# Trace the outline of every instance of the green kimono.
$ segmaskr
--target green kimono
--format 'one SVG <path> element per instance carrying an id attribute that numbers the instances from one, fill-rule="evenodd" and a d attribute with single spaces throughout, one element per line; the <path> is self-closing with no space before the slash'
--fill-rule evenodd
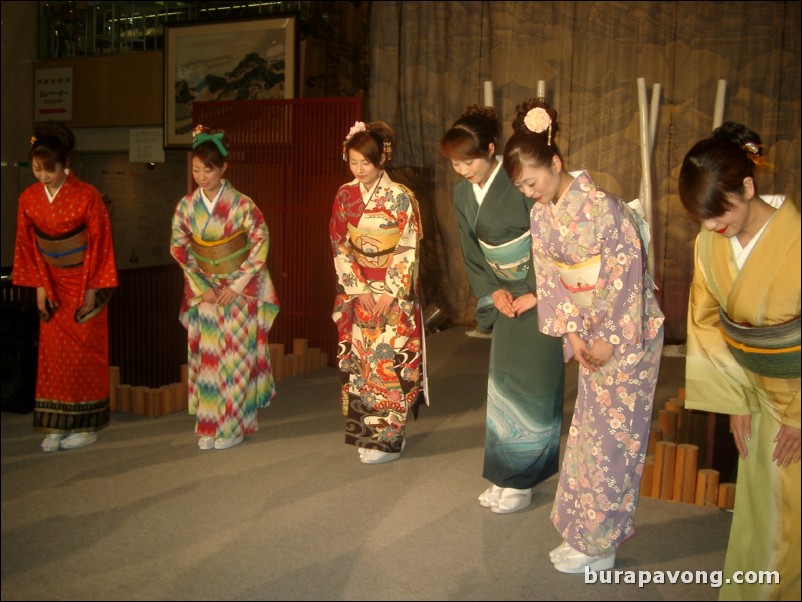
<path id="1" fill-rule="evenodd" d="M 518 317 L 511 319 L 496 311 L 491 345 L 487 401 L 484 477 L 499 487 L 529 489 L 558 471 L 559 444 L 561 428 L 564 375 L 561 339 L 540 334 L 538 327 L 537 306 Z M 463 179 L 455 188 L 454 199 L 464 260 L 473 292 L 478 297 L 485 297 L 502 288 L 511 292 L 514 297 L 529 293 L 536 294 L 536 282 L 531 260 L 531 246 L 529 232 L 531 202 L 516 189 L 500 165 L 481 205 L 477 202 L 471 182 Z"/>

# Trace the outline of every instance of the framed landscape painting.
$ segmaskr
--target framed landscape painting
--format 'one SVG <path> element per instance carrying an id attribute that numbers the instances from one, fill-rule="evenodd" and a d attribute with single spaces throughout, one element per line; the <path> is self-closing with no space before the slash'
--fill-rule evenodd
<path id="1" fill-rule="evenodd" d="M 203 24 L 185 24 L 165 26 L 164 148 L 186 148 L 191 146 L 192 118 L 192 106 L 195 101 L 213 101 L 267 99 L 287 99 L 295 97 L 296 18 L 290 14 L 265 18 Z"/>

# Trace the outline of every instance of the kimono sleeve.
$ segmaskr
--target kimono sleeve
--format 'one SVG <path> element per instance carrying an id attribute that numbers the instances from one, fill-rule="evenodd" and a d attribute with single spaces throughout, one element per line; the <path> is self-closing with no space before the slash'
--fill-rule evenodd
<path id="1" fill-rule="evenodd" d="M 86 220 L 88 236 L 88 241 L 86 257 L 84 265 L 85 269 L 84 275 L 85 281 L 84 289 L 99 289 L 116 287 L 118 283 L 110 220 L 109 216 L 100 194 L 94 187 L 87 186 L 90 197 L 87 204 Z"/>
<path id="2" fill-rule="evenodd" d="M 468 278 L 475 296 L 480 298 L 491 294 L 503 287 L 488 264 L 481 249 L 478 238 L 468 218 L 456 202 L 456 211 L 458 222 L 458 231 Z"/>
<path id="3" fill-rule="evenodd" d="M 255 205 L 252 200 L 245 196 L 240 196 L 237 211 L 241 214 L 240 221 L 242 227 L 248 234 L 250 249 L 248 257 L 239 267 L 240 275 L 231 283 L 230 288 L 239 294 L 243 292 L 253 278 L 265 270 L 269 246 L 269 233 L 267 225 L 261 212 Z"/>
<path id="4" fill-rule="evenodd" d="M 171 254 L 184 271 L 187 290 L 186 293 L 198 298 L 206 291 L 214 287 L 199 266 L 197 261 L 190 252 L 192 235 L 191 216 L 190 206 L 193 200 L 188 195 L 179 202 L 173 217 L 170 250 Z"/>
<path id="5" fill-rule="evenodd" d="M 370 286 L 352 252 L 348 240 L 348 222 L 346 210 L 346 205 L 353 205 L 349 202 L 349 188 L 341 187 L 336 196 L 332 208 L 332 215 L 329 225 L 329 232 L 337 281 L 337 289 L 348 295 L 357 295 L 370 292 Z"/>
<path id="6" fill-rule="evenodd" d="M 719 331 L 719 302 L 710 290 L 705 273 L 705 268 L 700 262 L 698 249 L 699 241 L 697 237 L 694 250 L 694 272 L 688 306 L 686 372 L 686 408 L 720 413 L 744 415 L 750 413 L 749 384 L 748 377 L 733 357 Z"/>
<path id="7" fill-rule="evenodd" d="M 392 257 L 392 261 L 386 272 L 385 281 L 385 289 L 387 293 L 398 299 L 408 298 L 414 291 L 414 282 L 417 271 L 418 251 L 418 244 L 421 237 L 420 232 L 419 213 L 417 209 L 417 202 L 412 193 L 398 187 L 394 192 L 394 210 L 401 235 L 397 243 Z"/>

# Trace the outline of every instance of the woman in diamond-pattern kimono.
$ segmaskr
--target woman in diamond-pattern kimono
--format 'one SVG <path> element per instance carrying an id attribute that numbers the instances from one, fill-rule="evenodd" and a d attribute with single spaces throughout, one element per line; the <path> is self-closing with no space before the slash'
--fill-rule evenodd
<path id="1" fill-rule="evenodd" d="M 172 225 L 171 253 L 184 271 L 185 284 L 179 319 L 188 330 L 189 414 L 195 414 L 199 448 L 203 450 L 231 448 L 258 429 L 257 410 L 268 406 L 276 391 L 268 350 L 268 333 L 278 310 L 278 301 L 266 264 L 269 242 L 268 229 L 262 214 L 251 199 L 236 190 L 223 176 L 228 166 L 229 149 L 223 132 L 207 133 L 202 127 L 195 130 L 192 154 L 192 175 L 198 187 L 178 203 Z"/>

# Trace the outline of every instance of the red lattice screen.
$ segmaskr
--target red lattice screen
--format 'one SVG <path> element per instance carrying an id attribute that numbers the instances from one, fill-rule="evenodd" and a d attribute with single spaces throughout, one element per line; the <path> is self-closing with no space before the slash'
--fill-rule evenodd
<path id="1" fill-rule="evenodd" d="M 334 271 L 328 235 L 328 224 L 333 200 L 338 186 L 351 179 L 351 174 L 341 157 L 343 139 L 355 121 L 360 119 L 361 106 L 358 98 L 255 100 L 193 103 L 193 122 L 225 131 L 231 146 L 231 161 L 226 176 L 238 190 L 252 198 L 263 213 L 270 231 L 270 246 L 268 266 L 280 299 L 280 311 L 270 334 L 270 343 L 283 343 L 288 353 L 292 351 L 293 338 L 307 338 L 309 347 L 317 347 L 327 352 L 330 365 L 334 365 L 336 346 L 336 330 L 331 318 L 334 289 Z"/>

